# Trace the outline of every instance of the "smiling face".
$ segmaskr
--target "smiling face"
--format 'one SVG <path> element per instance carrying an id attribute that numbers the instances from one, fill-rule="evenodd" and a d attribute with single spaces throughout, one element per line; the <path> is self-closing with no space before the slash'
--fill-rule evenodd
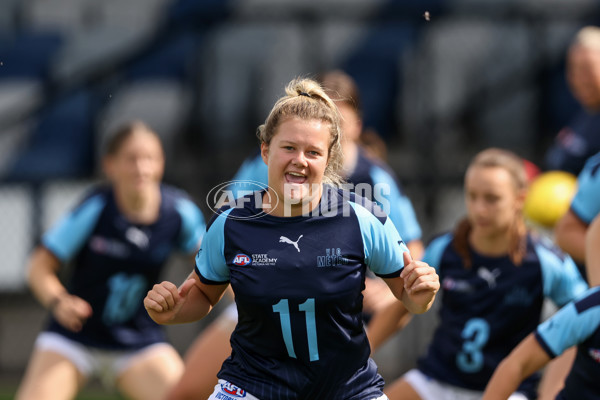
<path id="1" fill-rule="evenodd" d="M 140 194 L 156 188 L 162 178 L 164 170 L 164 157 L 162 147 L 159 140 L 155 135 L 142 130 L 137 130 L 132 133 L 123 141 L 115 152 L 105 156 L 104 161 L 104 169 L 107 176 L 114 185 L 125 193 Z"/>
<path id="2" fill-rule="evenodd" d="M 490 238 L 508 235 L 511 227 L 514 223 L 518 211 L 522 210 L 526 191 L 517 189 L 515 182 L 508 170 L 501 167 L 473 166 L 468 169 L 465 178 L 465 198 L 468 217 L 473 229 L 473 235 Z"/>
<path id="3" fill-rule="evenodd" d="M 281 122 L 269 144 L 262 143 L 261 150 L 263 159 L 268 166 L 268 178 L 269 190 L 281 200 L 278 210 L 272 210 L 275 216 L 292 216 L 301 215 L 303 211 L 310 211 L 317 206 L 321 196 L 323 179 L 328 160 L 328 153 L 330 142 L 330 128 L 328 124 L 318 119 L 304 120 L 293 117 Z"/>

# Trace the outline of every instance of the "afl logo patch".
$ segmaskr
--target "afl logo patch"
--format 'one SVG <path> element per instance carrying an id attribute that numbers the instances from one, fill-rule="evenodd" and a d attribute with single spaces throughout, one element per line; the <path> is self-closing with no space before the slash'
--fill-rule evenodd
<path id="1" fill-rule="evenodd" d="M 236 255 L 233 260 L 233 264 L 237 265 L 238 266 L 245 266 L 250 264 L 251 263 L 251 259 L 248 255 L 241 253 L 240 253 Z"/>
<path id="2" fill-rule="evenodd" d="M 226 382 L 221 384 L 221 390 L 229 396 L 219 397 L 219 394 L 217 394 L 217 398 L 224 398 L 231 399 L 230 395 L 236 398 L 242 398 L 246 397 L 246 393 L 244 390 L 229 382 Z"/>

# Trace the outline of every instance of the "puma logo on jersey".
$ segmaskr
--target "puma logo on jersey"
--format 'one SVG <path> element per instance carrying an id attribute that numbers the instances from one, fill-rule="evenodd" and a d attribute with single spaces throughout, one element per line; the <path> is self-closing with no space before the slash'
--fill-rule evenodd
<path id="1" fill-rule="evenodd" d="M 484 266 L 483 266 L 478 269 L 477 274 L 479 277 L 486 281 L 490 289 L 492 289 L 496 287 L 496 278 L 501 274 L 500 270 L 496 268 L 492 271 L 491 271 Z"/>
<path id="2" fill-rule="evenodd" d="M 298 244 L 298 243 L 303 236 L 304 235 L 300 235 L 296 241 L 293 241 L 285 236 L 280 236 L 279 242 L 281 243 L 281 242 L 293 245 L 297 250 L 299 253 L 300 251 Z"/>

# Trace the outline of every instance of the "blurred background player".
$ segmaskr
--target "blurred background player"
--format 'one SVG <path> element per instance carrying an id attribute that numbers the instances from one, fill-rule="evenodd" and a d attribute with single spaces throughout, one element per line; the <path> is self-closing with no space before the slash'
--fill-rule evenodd
<path id="1" fill-rule="evenodd" d="M 568 50 L 567 57 L 567 70 L 566 77 L 572 94 L 583 108 L 569 124 L 559 132 L 553 144 L 546 154 L 546 170 L 562 170 L 576 175 L 580 172 L 588 158 L 600 151 L 600 28 L 593 26 L 587 26 L 578 31 Z"/>
<path id="2" fill-rule="evenodd" d="M 143 302 L 154 321 L 170 324 L 191 321 L 205 317 L 231 283 L 240 316 L 231 340 L 232 353 L 219 372 L 219 382 L 209 399 L 217 399 L 233 392 L 250 398 L 383 399 L 383 382 L 369 356 L 370 351 L 361 316 L 366 267 L 384 278 L 396 298 L 401 299 L 412 312 L 421 313 L 430 308 L 440 284 L 433 268 L 420 261 L 412 261 L 406 247 L 390 219 L 383 215 L 376 217 L 380 209 L 369 201 L 336 188 L 340 182 L 341 155 L 339 116 L 336 106 L 315 81 L 304 79 L 292 81 L 286 88 L 286 95 L 277 102 L 259 131 L 263 159 L 268 165 L 269 187 L 262 195 L 262 202 L 249 195 L 249 204 L 243 207 L 224 207 L 212 221 L 197 257 L 195 270 L 179 289 L 169 281 L 154 286 Z M 318 266 L 316 260 L 323 254 L 340 255 L 333 262 Z M 277 267 L 263 266 L 264 262 Z"/>
<path id="3" fill-rule="evenodd" d="M 580 267 L 582 274 L 586 275 L 584 267 L 586 261 L 585 256 L 585 237 L 588 226 L 591 222 L 600 212 L 600 174 L 600 152 L 588 159 L 577 179 L 577 190 L 574 196 L 569 209 L 561 218 L 558 222 L 554 230 L 556 243 L 576 261 Z"/>
<path id="4" fill-rule="evenodd" d="M 492 148 L 478 153 L 468 167 L 465 176 L 464 186 L 467 218 L 459 223 L 454 231 L 435 238 L 426 249 L 424 260 L 437 269 L 442 285 L 442 294 L 439 312 L 440 320 L 427 353 L 418 362 L 418 366 L 387 387 L 385 392 L 391 400 L 400 399 L 442 400 L 447 399 L 479 399 L 498 363 L 539 323 L 544 297 L 550 297 L 557 305 L 564 305 L 587 288 L 572 260 L 561 252 L 546 239 L 536 237 L 527 230 L 522 212 L 527 190 L 527 179 L 522 159 L 509 151 Z M 537 379 L 533 378 L 521 385 L 511 399 L 535 398 Z"/>
<path id="5" fill-rule="evenodd" d="M 359 193 L 365 197 L 386 203 L 385 209 L 415 259 L 420 259 L 423 252 L 423 245 L 421 239 L 421 229 L 410 199 L 402 192 L 401 187 L 391 169 L 381 161 L 369 157 L 359 142 L 362 130 L 360 99 L 358 88 L 352 77 L 340 70 L 332 70 L 322 75 L 319 80 L 325 91 L 334 101 L 341 115 L 342 139 L 341 143 L 344 156 L 342 175 L 349 184 L 381 191 Z M 185 354 L 186 372 L 172 394 L 171 399 L 191 398 L 200 395 L 200 399 L 206 397 L 212 392 L 217 381 L 216 376 L 222 362 L 231 352 L 229 338 L 237 322 L 237 313 L 235 304 L 231 304 L 212 324 L 204 329 Z M 260 154 L 247 159 L 236 174 L 230 187 L 235 198 L 257 187 L 253 184 L 244 185 L 243 181 L 267 183 L 267 167 Z M 386 286 L 380 279 L 372 277 L 367 280 L 364 296 L 364 308 L 368 318 L 396 300 Z M 375 144 L 371 146 L 373 154 L 382 154 L 381 147 L 370 133 L 368 141 Z M 408 323 L 409 315 L 405 311 L 398 324 L 403 326 Z M 404 306 L 399 301 L 396 307 L 404 311 Z"/>
<path id="6" fill-rule="evenodd" d="M 500 364 L 486 388 L 483 400 L 492 400 L 507 399 L 523 380 L 547 364 L 554 358 L 573 346 L 577 346 L 577 355 L 557 399 L 566 400 L 588 400 L 597 399 L 600 392 L 600 351 L 600 287 L 596 286 L 599 282 L 595 280 L 597 275 L 589 273 L 593 287 L 581 297 L 565 306 L 549 319 L 537 327 L 536 331 L 528 335 Z M 588 271 L 600 272 L 600 216 L 590 226 L 586 238 L 586 256 Z"/>
<path id="7" fill-rule="evenodd" d="M 161 183 L 164 169 L 164 155 L 159 137 L 140 121 L 118 129 L 108 141 L 102 167 L 110 183 L 97 186 L 70 212 L 43 236 L 41 244 L 34 250 L 29 263 L 28 280 L 33 294 L 50 313 L 49 323 L 37 338 L 31 359 L 16 397 L 21 400 L 73 399 L 91 376 L 98 377 L 109 385 L 115 384 L 126 397 L 133 399 L 163 399 L 171 386 L 176 383 L 183 371 L 183 363 L 178 353 L 167 341 L 162 329 L 149 318 L 141 302 L 145 295 L 157 281 L 170 254 L 177 249 L 193 255 L 198 248 L 205 229 L 204 217 L 184 192 Z M 64 286 L 57 274 L 66 262 L 73 262 L 71 277 Z"/>
<path id="8" fill-rule="evenodd" d="M 580 115 L 570 129 L 566 128 L 559 136 L 555 145 L 548 153 L 548 166 L 578 174 L 577 191 L 569 209 L 559 220 L 554 229 L 555 242 L 576 261 L 581 273 L 585 278 L 585 235 L 587 227 L 600 210 L 600 204 L 596 200 L 600 194 L 600 178 L 597 172 L 600 162 L 600 123 L 600 28 L 593 26 L 586 26 L 578 32 L 568 53 L 567 78 L 574 96 L 584 108 Z"/>

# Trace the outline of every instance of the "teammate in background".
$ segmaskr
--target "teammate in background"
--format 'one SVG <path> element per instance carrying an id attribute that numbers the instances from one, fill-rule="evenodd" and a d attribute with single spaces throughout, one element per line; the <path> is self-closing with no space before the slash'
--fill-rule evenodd
<path id="1" fill-rule="evenodd" d="M 391 169 L 382 162 L 373 160 L 358 143 L 362 130 L 360 101 L 358 87 L 350 76 L 339 70 L 334 70 L 322 75 L 320 82 L 326 92 L 334 101 L 341 115 L 342 138 L 341 143 L 344 161 L 341 175 L 352 185 L 366 184 L 369 188 L 384 189 L 376 194 L 378 198 L 387 204 L 390 218 L 405 241 L 413 258 L 418 259 L 422 258 L 423 248 L 421 237 L 421 229 L 410 201 L 403 193 Z M 205 328 L 186 352 L 185 356 L 186 370 L 180 382 L 174 389 L 169 399 L 198 398 L 205 398 L 212 392 L 217 381 L 216 376 L 222 362 L 232 352 L 229 340 L 237 322 L 237 311 L 234 302 L 224 310 L 215 321 Z M 267 166 L 259 154 L 246 160 L 236 174 L 230 187 L 234 197 L 257 188 L 255 184 L 244 185 L 244 181 L 258 182 L 267 185 Z M 384 283 L 379 278 L 367 279 L 364 295 L 364 311 L 370 316 L 389 306 L 395 299 Z M 402 314 L 397 317 L 394 329 L 399 329 L 408 323 L 410 316 L 401 302 L 397 302 L 395 314 Z M 376 345 L 384 340 L 377 338 L 368 338 Z M 373 192 L 365 194 L 373 200 Z"/>
<path id="2" fill-rule="evenodd" d="M 381 308 L 372 319 L 369 325 L 369 329 L 368 333 L 372 349 L 374 352 L 395 334 L 406 326 L 410 321 L 411 317 L 401 303 L 396 302 Z M 527 182 L 531 182 L 535 180 L 540 176 L 541 170 L 535 164 L 528 160 L 523 159 L 523 166 L 525 171 Z M 536 224 L 539 222 L 527 217 L 536 216 L 525 214 L 528 224 L 532 221 Z M 538 202 L 537 198 L 548 193 L 535 193 L 536 197 L 535 201 Z M 525 204 L 525 212 L 529 198 L 532 193 L 528 192 L 527 198 Z M 542 200 L 546 201 L 547 206 L 548 201 L 545 196 Z"/>
<path id="3" fill-rule="evenodd" d="M 197 250 L 206 227 L 201 213 L 184 192 L 161 183 L 164 167 L 163 149 L 158 136 L 142 123 L 135 122 L 118 130 L 109 140 L 103 160 L 103 169 L 110 183 L 106 185 L 98 185 L 70 212 L 43 236 L 41 243 L 34 251 L 29 262 L 28 281 L 33 294 L 51 314 L 48 326 L 38 335 L 29 365 L 17 394 L 19 400 L 73 399 L 89 377 L 97 376 L 110 385 L 116 384 L 121 393 L 131 399 L 164 399 L 171 386 L 177 382 L 183 371 L 183 363 L 177 351 L 167 342 L 162 328 L 150 319 L 141 303 L 145 295 L 157 281 L 170 254 L 177 249 L 193 255 Z M 64 287 L 56 274 L 66 262 L 73 262 L 72 276 Z"/>
<path id="4" fill-rule="evenodd" d="M 579 31 L 569 51 L 567 76 L 574 95 L 586 110 L 581 119 L 580 127 L 581 134 L 573 133 L 566 133 L 563 141 L 566 152 L 572 156 L 556 157 L 556 159 L 575 160 L 582 165 L 586 162 L 582 170 L 580 165 L 574 172 L 578 174 L 578 188 L 569 210 L 559 221 L 554 230 L 555 239 L 558 245 L 577 262 L 581 272 L 585 275 L 585 258 L 584 239 L 588 225 L 600 211 L 600 203 L 596 201 L 600 193 L 600 174 L 596 172 L 600 166 L 600 153 L 594 154 L 600 150 L 600 28 L 589 26 Z M 569 162 L 564 161 L 555 166 L 569 171 Z"/>
<path id="5" fill-rule="evenodd" d="M 243 207 L 225 207 L 212 220 L 197 257 L 195 269 L 179 289 L 169 281 L 156 285 L 143 302 L 155 322 L 172 324 L 192 321 L 205 317 L 231 283 L 239 313 L 238 323 L 231 337 L 232 351 L 218 375 L 219 381 L 209 399 L 217 399 L 235 393 L 249 399 L 263 398 L 294 399 L 386 399 L 382 392 L 383 382 L 369 356 L 370 351 L 361 316 L 364 284 L 367 267 L 383 278 L 393 293 L 415 314 L 429 310 L 439 286 L 439 280 L 432 267 L 422 262 L 411 260 L 408 250 L 390 219 L 372 202 L 336 187 L 342 165 L 338 108 L 316 82 L 308 79 L 292 81 L 259 130 L 262 158 L 268 166 L 269 186 L 258 200 L 248 195 Z"/>
<path id="6" fill-rule="evenodd" d="M 486 388 L 483 400 L 507 399 L 509 394 L 525 379 L 572 346 L 577 346 L 577 356 L 560 392 L 556 399 L 567 400 L 588 400 L 597 399 L 600 392 L 600 350 L 600 287 L 596 286 L 590 289 L 585 295 L 564 307 L 538 327 L 535 332 L 528 335 L 500 364 Z M 588 269 L 600 273 L 600 217 L 596 217 L 588 230 L 586 240 L 586 256 Z M 592 273 L 589 278 L 597 278 Z"/>
<path id="7" fill-rule="evenodd" d="M 441 280 L 442 294 L 439 313 L 440 321 L 426 355 L 418 360 L 417 367 L 387 387 L 385 392 L 391 400 L 400 399 L 442 400 L 447 399 L 479 399 L 496 366 L 526 335 L 533 331 L 539 322 L 544 298 L 549 296 L 557 305 L 562 306 L 586 290 L 587 286 L 581 277 L 573 261 L 544 237 L 539 238 L 527 231 L 522 213 L 527 190 L 527 180 L 521 158 L 508 151 L 491 148 L 478 153 L 467 168 L 464 185 L 467 218 L 459 223 L 454 231 L 435 238 L 425 250 L 424 262 L 436 267 Z M 515 399 L 535 398 L 537 378 L 533 377 L 524 382 L 510 398 Z"/>
<path id="8" fill-rule="evenodd" d="M 374 128 L 368 128 L 363 130 L 360 134 L 359 139 L 359 144 L 369 158 L 381 162 L 387 162 L 388 158 L 388 150 L 387 145 Z"/>
<path id="9" fill-rule="evenodd" d="M 577 262 L 581 265 L 585 265 L 585 237 L 588 226 L 591 222 L 600 212 L 600 203 L 598 199 L 600 195 L 600 153 L 590 157 L 577 179 L 577 190 L 568 211 L 559 221 L 554 230 L 555 237 L 557 244 Z"/>
<path id="10" fill-rule="evenodd" d="M 588 26 L 583 28 L 578 32 L 569 48 L 567 56 L 567 72 L 566 77 L 573 95 L 583 108 L 570 124 L 559 132 L 552 147 L 546 152 L 546 166 L 548 170 L 563 170 L 575 174 L 579 174 L 586 160 L 600 150 L 600 28 L 593 26 Z"/>

